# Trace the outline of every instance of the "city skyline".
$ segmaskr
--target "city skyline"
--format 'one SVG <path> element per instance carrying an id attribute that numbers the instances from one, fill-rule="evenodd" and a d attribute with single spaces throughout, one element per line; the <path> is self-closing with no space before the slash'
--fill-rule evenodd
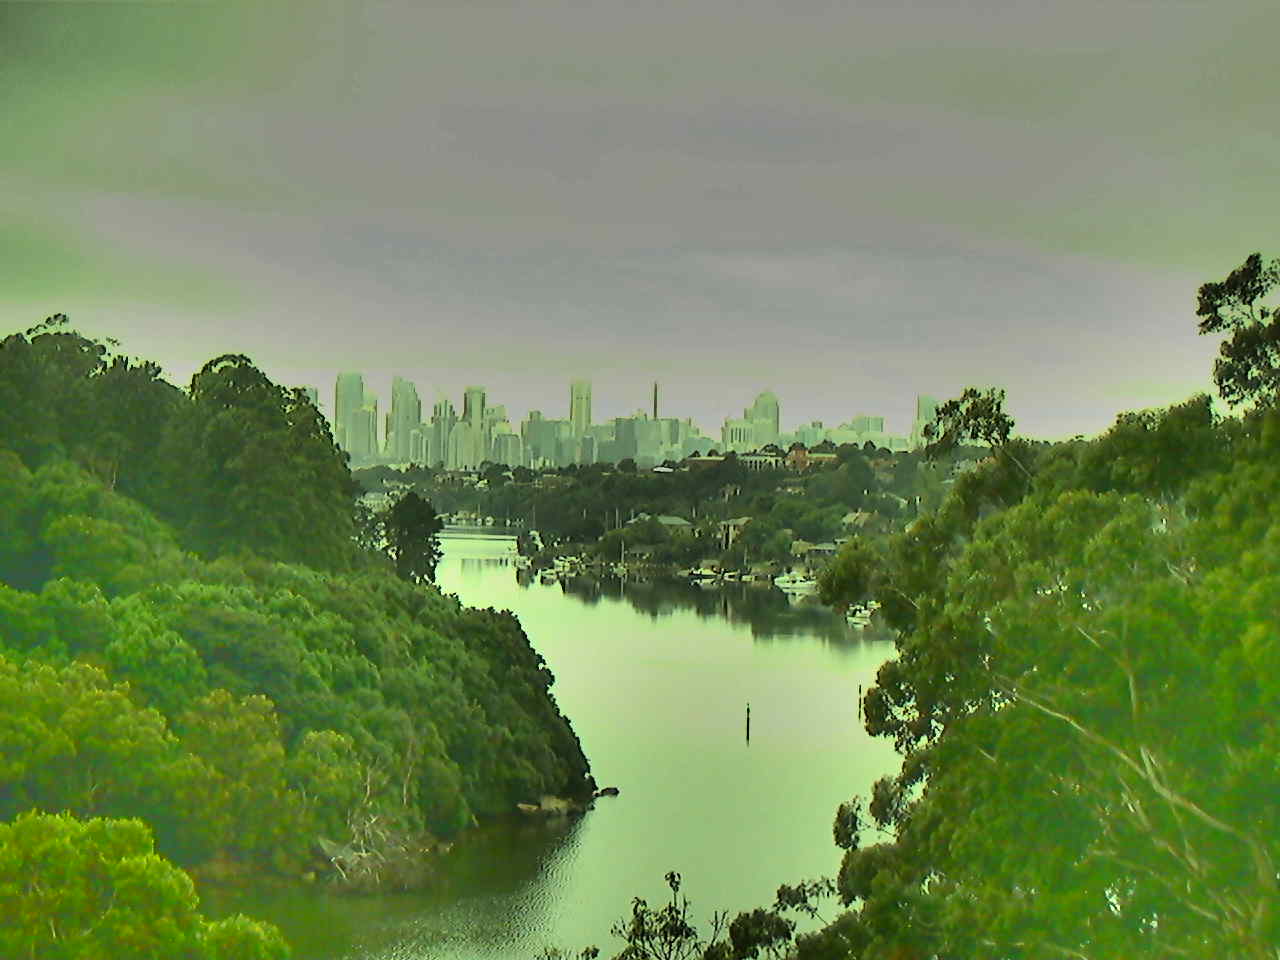
<path id="1" fill-rule="evenodd" d="M 414 380 L 393 376 L 391 402 L 380 436 L 377 429 L 378 395 L 366 387 L 362 372 L 346 371 L 336 374 L 333 407 L 327 412 L 314 385 L 299 385 L 329 422 L 335 442 L 351 455 L 354 466 L 413 463 L 457 469 L 473 469 L 486 462 L 539 467 L 633 459 L 644 468 L 706 452 L 748 452 L 799 442 L 810 448 L 825 441 L 837 444 L 869 442 L 895 451 L 917 449 L 923 444 L 923 431 L 938 406 L 938 397 L 916 395 L 914 418 L 905 430 L 887 429 L 885 416 L 860 411 L 831 422 L 816 420 L 795 423 L 794 429 L 783 429 L 780 399 L 770 390 L 759 392 L 740 418 L 726 414 L 718 429 L 709 429 L 676 411 L 659 417 L 659 383 L 652 383 L 651 409 L 637 408 L 628 415 L 595 419 L 592 412 L 593 381 L 579 377 L 569 382 L 568 402 L 562 416 L 554 407 L 529 409 L 523 418 L 510 417 L 507 404 L 496 404 L 484 385 L 468 385 L 463 392 L 461 417 L 448 397 L 439 392 L 429 416 L 424 412 Z"/>
<path id="2" fill-rule="evenodd" d="M 1209 387 L 1217 340 L 1196 335 L 1195 291 L 1274 241 L 1274 163 L 1280 140 L 1271 116 L 1280 65 L 1266 45 L 1280 23 L 1275 5 L 1110 3 L 775 4 L 710 0 L 689 8 L 618 3 L 466 4 L 227 3 L 0 3 L 0 92 L 17 139 L 0 159 L 0 187 L 6 199 L 0 316 L 15 331 L 62 311 L 86 334 L 117 337 L 127 353 L 154 358 L 179 386 L 213 356 L 243 352 L 278 382 L 317 384 L 324 403 L 335 370 L 361 370 L 385 417 L 395 374 L 458 399 L 465 385 L 483 382 L 514 410 L 549 408 L 570 380 L 591 370 L 597 419 L 649 408 L 652 381 L 662 381 L 662 405 L 710 426 L 767 384 L 797 421 L 836 421 L 859 409 L 909 423 L 916 393 L 952 397 L 971 384 L 1002 383 L 1020 433 L 1049 440 L 1104 431 L 1120 412 L 1174 403 Z"/>

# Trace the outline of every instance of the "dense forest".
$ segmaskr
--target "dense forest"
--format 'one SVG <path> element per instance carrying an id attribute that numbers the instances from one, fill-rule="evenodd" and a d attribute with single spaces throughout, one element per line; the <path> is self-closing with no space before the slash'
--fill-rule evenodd
<path id="1" fill-rule="evenodd" d="M 324 421 L 302 393 L 275 386 L 243 356 L 224 356 L 207 363 L 184 392 L 163 381 L 156 365 L 126 359 L 55 318 L 0 343 L 0 822 L 0 912 L 8 921 L 0 938 L 2 956 L 89 957 L 125 899 L 152 902 L 155 938 L 160 928 L 187 931 L 147 956 L 250 957 L 219 945 L 235 930 L 199 922 L 188 881 L 159 858 L 216 876 L 265 871 L 290 877 L 333 876 L 353 886 L 421 883 L 433 849 L 466 826 L 547 794 L 584 797 L 595 787 L 577 739 L 550 692 L 554 678 L 510 613 L 466 608 L 358 544 L 354 483 Z M 43 869 L 56 847 L 104 846 L 61 891 Z M 245 921 L 271 957 L 279 938 Z"/>

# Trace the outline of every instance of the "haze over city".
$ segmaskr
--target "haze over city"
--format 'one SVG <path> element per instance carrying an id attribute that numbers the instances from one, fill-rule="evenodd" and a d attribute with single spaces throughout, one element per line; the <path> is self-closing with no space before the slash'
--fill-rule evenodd
<path id="1" fill-rule="evenodd" d="M 645 408 L 653 379 L 662 380 L 666 408 L 713 433 L 766 388 L 782 398 L 784 427 L 877 413 L 894 433 L 909 432 L 917 393 L 949 398 L 968 385 L 1003 385 L 1020 434 L 1050 438 L 1105 430 L 1118 410 L 1169 404 L 1207 387 L 1216 342 L 1195 336 L 1194 290 L 1274 238 L 1275 161 L 1276 11 L 1270 4 L 1074 3 L 777 4 L 712 0 L 687 8 L 661 4 L 331 3 L 12 3 L 0 5 L 0 88 L 10 132 L 0 164 L 4 209 L 0 307 L 11 330 L 63 310 L 81 330 L 118 337 L 125 352 L 156 358 L 179 385 L 212 356 L 242 351 L 280 383 L 315 384 L 330 416 L 334 374 L 355 369 L 385 398 L 396 374 L 415 380 L 427 406 L 439 390 L 459 405 L 465 385 L 481 383 L 517 418 L 531 408 L 562 417 L 568 380 L 592 378 L 597 421 Z"/>

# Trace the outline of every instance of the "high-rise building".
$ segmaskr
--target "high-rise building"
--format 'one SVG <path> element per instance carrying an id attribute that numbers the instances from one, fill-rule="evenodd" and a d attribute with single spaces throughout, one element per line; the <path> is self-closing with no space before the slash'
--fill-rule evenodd
<path id="1" fill-rule="evenodd" d="M 412 382 L 397 376 L 393 378 L 390 410 L 386 439 L 386 456 L 393 462 L 408 462 L 412 456 L 411 434 L 421 423 L 421 403 L 415 386 Z"/>
<path id="2" fill-rule="evenodd" d="M 336 380 L 333 422 L 335 439 L 341 449 L 351 452 L 347 436 L 347 429 L 352 415 L 364 405 L 364 387 L 362 375 L 354 372 L 339 373 Z"/>
<path id="3" fill-rule="evenodd" d="M 510 467 L 523 466 L 523 445 L 521 437 L 513 431 L 509 423 L 505 419 L 496 426 L 492 444 L 491 461 Z"/>
<path id="4" fill-rule="evenodd" d="M 914 449 L 923 446 L 926 442 L 924 431 L 928 424 L 935 418 L 938 405 L 937 398 L 925 395 L 918 395 L 916 402 L 916 415 L 911 432 L 910 445 Z"/>
<path id="5" fill-rule="evenodd" d="M 458 421 L 450 433 L 444 462 L 447 468 L 453 470 L 469 470 L 477 468 L 481 460 L 477 455 L 478 444 L 476 438 L 479 432 L 478 428 L 473 428 L 465 419 Z"/>
<path id="6" fill-rule="evenodd" d="M 372 394 L 365 394 L 365 403 L 349 415 L 346 426 L 347 449 L 354 463 L 366 464 L 376 459 L 377 449 L 377 397 Z"/>
<path id="7" fill-rule="evenodd" d="M 485 408 L 485 388 L 478 386 L 467 386 L 464 391 L 464 405 L 461 419 L 473 427 L 478 429 L 482 427 Z"/>
<path id="8" fill-rule="evenodd" d="M 750 408 L 744 412 L 744 419 L 751 421 L 753 428 L 753 441 L 757 447 L 777 442 L 780 432 L 780 409 L 778 399 L 772 392 L 767 391 L 758 395 Z"/>
<path id="9" fill-rule="evenodd" d="M 591 425 L 591 410 L 592 396 L 590 380 L 574 380 L 570 386 L 570 397 L 569 420 L 572 425 L 574 436 L 580 438 L 586 434 Z"/>
<path id="10" fill-rule="evenodd" d="M 437 464 L 447 464 L 447 454 L 450 436 L 458 419 L 450 400 L 440 395 L 434 405 L 430 427 L 430 441 L 427 445 L 428 464 L 433 466 Z"/>

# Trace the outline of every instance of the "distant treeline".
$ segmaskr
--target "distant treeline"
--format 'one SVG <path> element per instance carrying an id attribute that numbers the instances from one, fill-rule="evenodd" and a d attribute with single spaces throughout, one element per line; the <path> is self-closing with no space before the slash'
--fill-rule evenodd
<path id="1" fill-rule="evenodd" d="M 730 569 L 761 562 L 790 564 L 793 541 L 829 542 L 850 532 L 843 522 L 850 513 L 863 513 L 858 529 L 880 533 L 891 531 L 940 501 L 957 462 L 984 456 L 986 451 L 969 445 L 930 462 L 921 454 L 845 445 L 830 450 L 839 458 L 829 466 L 798 472 L 785 469 L 751 470 L 732 453 L 716 464 L 660 472 L 627 470 L 624 465 L 599 464 L 535 471 L 491 465 L 482 471 L 483 489 L 462 485 L 448 473 L 417 468 L 401 471 L 385 466 L 356 471 L 355 478 L 364 490 L 383 490 L 388 483 L 407 483 L 445 511 L 472 511 L 537 527 L 546 541 L 593 546 L 603 558 L 618 559 L 624 539 L 628 549 L 644 548 L 657 563 L 688 564 L 709 558 Z M 751 518 L 731 548 L 725 548 L 718 525 L 721 520 Z M 690 528 L 675 530 L 652 521 L 628 525 L 630 519 L 643 515 L 674 516 L 690 522 Z"/>

